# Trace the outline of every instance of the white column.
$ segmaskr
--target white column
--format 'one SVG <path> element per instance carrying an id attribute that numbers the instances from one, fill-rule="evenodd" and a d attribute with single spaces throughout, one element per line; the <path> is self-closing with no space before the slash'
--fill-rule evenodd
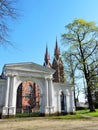
<path id="1" fill-rule="evenodd" d="M 16 107 L 16 98 L 17 94 L 16 90 L 15 85 L 16 76 L 13 76 L 12 85 L 12 100 L 11 105 L 12 107 Z"/>
<path id="2" fill-rule="evenodd" d="M 59 94 L 57 93 L 56 97 L 57 95 L 57 104 L 56 102 L 57 108 L 57 112 L 59 112 Z"/>
<path id="3" fill-rule="evenodd" d="M 49 100 L 48 87 L 48 82 L 49 81 L 45 80 L 46 92 L 46 105 L 49 106 Z"/>
<path id="4" fill-rule="evenodd" d="M 49 106 L 52 106 L 53 102 L 52 99 L 53 101 L 53 84 L 51 79 L 49 79 L 49 90 L 48 88 L 49 92 L 48 91 L 49 95 Z"/>
<path id="5" fill-rule="evenodd" d="M 15 84 L 15 76 L 12 76 L 11 81 L 11 87 L 10 92 L 9 96 L 10 94 L 9 99 L 9 115 L 15 115 L 16 113 L 16 97 Z"/>
<path id="6" fill-rule="evenodd" d="M 50 78 L 48 82 L 49 82 L 49 86 L 48 90 L 49 96 L 49 110 L 50 114 L 54 113 L 54 101 L 53 103 L 54 97 L 53 84 L 53 82 L 51 78 Z"/>
<path id="7" fill-rule="evenodd" d="M 10 83 L 10 77 L 8 75 L 7 80 L 7 87 L 6 92 L 5 103 L 5 107 L 8 107 L 9 99 L 9 95 Z"/>
<path id="8" fill-rule="evenodd" d="M 9 98 L 9 107 L 13 106 L 12 105 L 12 100 L 13 88 L 13 77 L 11 75 L 10 80 L 10 85 Z"/>
<path id="9" fill-rule="evenodd" d="M 58 110 L 60 114 L 61 112 L 61 99 L 60 94 L 59 92 L 58 99 Z"/>
<path id="10" fill-rule="evenodd" d="M 72 89 L 72 110 L 73 114 L 75 112 L 75 108 L 74 95 L 74 91 Z"/>

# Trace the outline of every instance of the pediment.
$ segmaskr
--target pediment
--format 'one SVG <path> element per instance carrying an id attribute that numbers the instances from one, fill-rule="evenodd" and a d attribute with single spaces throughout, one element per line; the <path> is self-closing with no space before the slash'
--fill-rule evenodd
<path id="1" fill-rule="evenodd" d="M 11 64 L 5 64 L 3 70 L 3 72 L 5 72 L 9 70 L 10 71 L 16 71 L 27 72 L 31 72 L 34 73 L 32 72 L 37 73 L 42 73 L 53 74 L 54 72 L 54 70 L 50 68 L 47 68 L 38 64 L 31 62 L 27 62 L 23 63 Z"/>

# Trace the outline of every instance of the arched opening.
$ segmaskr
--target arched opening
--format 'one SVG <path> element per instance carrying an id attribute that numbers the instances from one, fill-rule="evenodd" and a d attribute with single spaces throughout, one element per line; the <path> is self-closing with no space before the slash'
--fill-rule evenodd
<path id="1" fill-rule="evenodd" d="M 66 95 L 64 95 L 63 91 L 61 91 L 60 96 L 60 100 L 61 108 L 61 112 L 62 114 L 66 113 Z"/>
<path id="2" fill-rule="evenodd" d="M 61 104 L 61 112 L 64 112 L 64 93 L 62 91 L 60 96 Z"/>
<path id="3" fill-rule="evenodd" d="M 39 85 L 34 82 L 30 81 L 25 81 L 23 82 L 19 85 L 19 86 L 17 90 L 17 98 L 16 109 L 16 113 L 27 113 L 40 112 L 40 92 Z"/>

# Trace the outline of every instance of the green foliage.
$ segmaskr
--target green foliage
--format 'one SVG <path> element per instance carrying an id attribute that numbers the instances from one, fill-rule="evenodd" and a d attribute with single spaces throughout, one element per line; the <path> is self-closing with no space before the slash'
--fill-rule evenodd
<path id="1" fill-rule="evenodd" d="M 90 44 L 92 38 L 92 43 L 93 43 L 95 38 L 97 38 L 98 40 L 98 37 L 95 37 L 96 35 L 98 36 L 98 28 L 94 22 L 87 22 L 86 20 L 82 19 L 75 19 L 74 21 L 66 26 L 65 27 L 66 30 L 64 31 L 68 31 L 62 35 L 63 40 L 67 41 L 65 42 L 70 44 L 73 43 L 74 43 L 74 46 L 78 44 L 80 40 L 81 43 L 82 41 L 82 44 L 86 42 L 86 43 L 89 42 Z M 94 37 L 94 40 L 93 38 Z"/>
<path id="2" fill-rule="evenodd" d="M 65 65 L 66 63 L 70 64 L 68 62 L 66 62 L 66 53 L 69 60 L 69 62 L 71 63 L 69 67 L 71 71 L 71 68 L 75 68 L 75 71 L 79 71 L 82 75 L 84 75 L 87 86 L 88 98 L 88 100 L 89 106 L 92 112 L 94 108 L 93 107 L 92 91 L 93 86 L 92 79 L 94 78 L 97 71 L 96 69 L 98 66 L 98 28 L 94 22 L 89 22 L 83 19 L 76 19 L 71 23 L 69 23 L 66 27 L 65 25 L 66 30 L 64 34 L 62 34 L 63 45 L 65 45 L 65 49 L 63 55 L 63 56 L 65 59 Z M 71 57 L 72 61 L 70 62 L 70 58 L 68 57 Z M 67 53 L 71 52 L 70 53 L 70 54 Z M 95 73 L 95 74 L 93 73 L 94 71 Z M 93 70 L 92 68 L 93 65 Z"/>

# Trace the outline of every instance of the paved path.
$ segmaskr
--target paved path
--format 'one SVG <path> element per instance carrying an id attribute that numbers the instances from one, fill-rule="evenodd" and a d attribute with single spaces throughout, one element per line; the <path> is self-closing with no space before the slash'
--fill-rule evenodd
<path id="1" fill-rule="evenodd" d="M 91 116 L 87 115 L 81 114 L 81 116 L 89 120 L 98 120 L 98 117 Z"/>

